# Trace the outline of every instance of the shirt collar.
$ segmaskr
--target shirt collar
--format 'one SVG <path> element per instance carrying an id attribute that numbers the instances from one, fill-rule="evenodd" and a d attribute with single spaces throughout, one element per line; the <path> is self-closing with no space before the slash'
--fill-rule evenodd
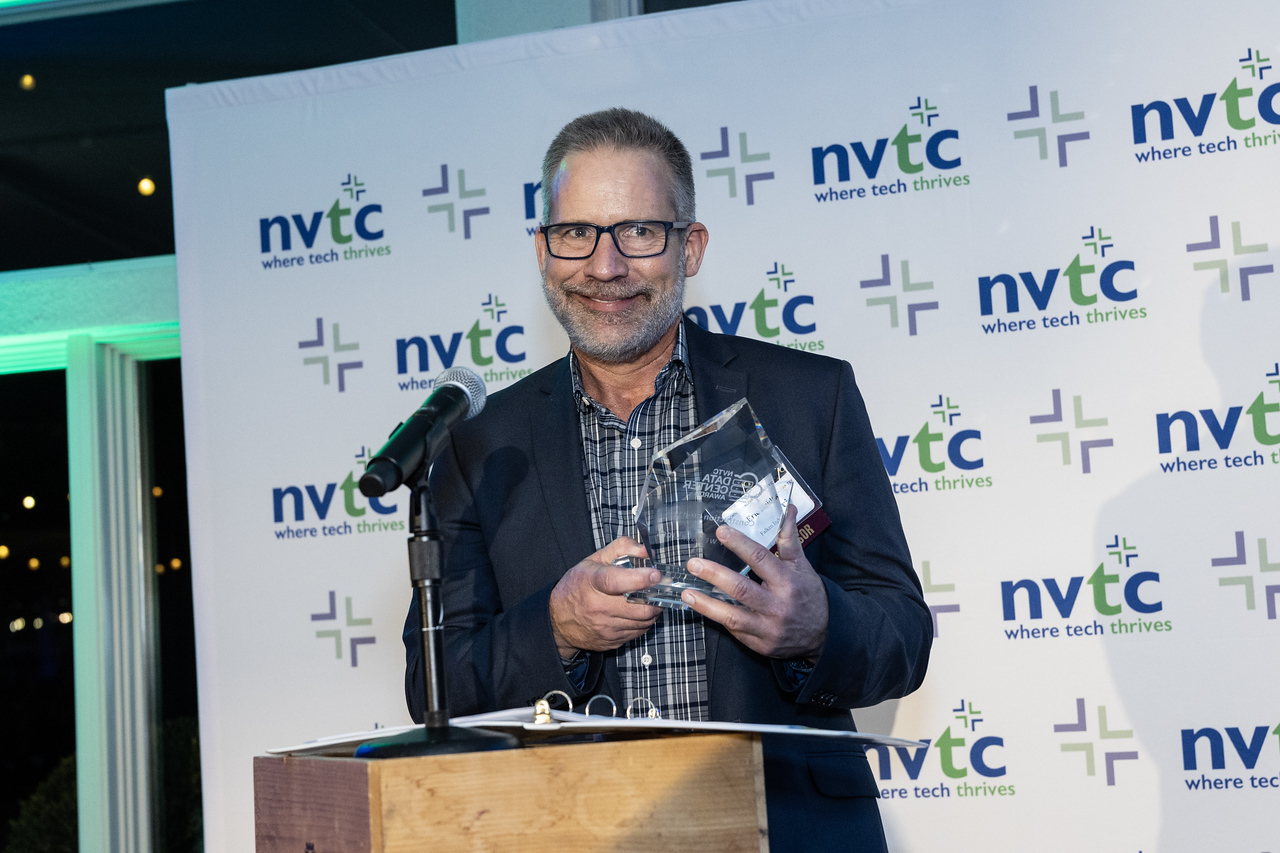
<path id="1" fill-rule="evenodd" d="M 658 393 L 673 375 L 684 377 L 688 375 L 687 363 L 688 359 L 687 347 L 683 317 L 677 327 L 677 336 L 671 356 L 655 379 L 654 394 Z M 603 410 L 602 406 L 591 398 L 583 387 L 578 360 L 571 346 L 569 353 L 573 392 L 580 408 L 593 408 Z"/>

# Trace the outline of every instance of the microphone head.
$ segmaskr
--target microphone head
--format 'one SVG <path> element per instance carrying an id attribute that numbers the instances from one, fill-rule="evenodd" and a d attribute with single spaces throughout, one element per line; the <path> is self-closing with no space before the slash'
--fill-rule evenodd
<path id="1" fill-rule="evenodd" d="M 438 388 L 444 385 L 452 385 L 461 389 L 466 395 L 469 405 L 465 420 L 476 416 L 483 410 L 486 398 L 486 389 L 483 380 L 473 371 L 466 367 L 456 366 L 446 370 L 437 377 L 434 387 Z"/>
<path id="2" fill-rule="evenodd" d="M 388 459 L 380 458 L 375 458 L 370 463 L 359 481 L 359 489 L 364 496 L 378 498 L 399 487 L 403 481 L 403 477 L 397 465 Z"/>

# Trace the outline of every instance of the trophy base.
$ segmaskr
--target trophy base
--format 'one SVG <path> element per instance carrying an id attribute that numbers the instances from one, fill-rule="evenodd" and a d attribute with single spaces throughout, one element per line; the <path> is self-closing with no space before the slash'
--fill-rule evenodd
<path id="1" fill-rule="evenodd" d="M 635 566 L 639 568 L 657 568 L 663 573 L 659 582 L 641 590 L 624 594 L 627 601 L 635 603 L 646 604 L 670 609 L 685 610 L 691 609 L 682 601 L 681 594 L 688 589 L 735 606 L 744 606 L 738 601 L 712 585 L 683 570 L 671 566 L 659 565 L 657 566 Z"/>

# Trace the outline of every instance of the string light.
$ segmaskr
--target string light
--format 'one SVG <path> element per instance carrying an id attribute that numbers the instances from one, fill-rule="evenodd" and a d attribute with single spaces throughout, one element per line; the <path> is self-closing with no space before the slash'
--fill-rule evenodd
<path id="1" fill-rule="evenodd" d="M 30 74 L 25 74 L 20 77 L 19 86 L 26 91 L 34 90 L 36 83 L 34 76 Z"/>
<path id="2" fill-rule="evenodd" d="M 163 494 L 163 489 L 158 486 L 153 486 L 151 490 L 153 497 L 160 498 Z"/>
<path id="3" fill-rule="evenodd" d="M 28 568 L 33 571 L 38 570 L 40 566 L 40 562 L 38 558 L 33 557 L 28 560 Z"/>
<path id="4" fill-rule="evenodd" d="M 22 505 L 27 509 L 32 509 L 35 505 L 35 501 L 34 497 L 30 496 L 25 496 L 22 501 Z"/>
<path id="5" fill-rule="evenodd" d="M 68 611 L 64 611 L 58 615 L 58 619 L 60 623 L 65 624 L 70 624 L 73 618 L 72 613 Z"/>
<path id="6" fill-rule="evenodd" d="M 65 568 L 70 567 L 71 561 L 69 556 L 64 556 L 60 558 L 60 565 Z"/>
<path id="7" fill-rule="evenodd" d="M 155 572 L 158 574 L 164 574 L 165 570 L 165 567 L 163 563 L 157 563 L 155 566 Z"/>
<path id="8" fill-rule="evenodd" d="M 5 545 L 0 545 L 0 559 L 7 559 L 10 554 L 10 549 Z"/>
<path id="9" fill-rule="evenodd" d="M 155 192 L 156 186 L 153 180 L 148 177 L 145 177 L 140 180 L 137 186 L 138 192 L 145 197 L 150 196 Z"/>
<path id="10" fill-rule="evenodd" d="M 44 624 L 42 617 L 37 617 L 33 619 L 32 626 L 36 631 L 42 628 Z"/>
<path id="11" fill-rule="evenodd" d="M 177 558 L 173 558 L 170 562 L 170 568 L 176 570 L 182 568 L 182 561 Z"/>
<path id="12" fill-rule="evenodd" d="M 25 619 L 19 617 L 9 623 L 9 629 L 11 633 L 15 633 L 24 629 L 26 625 Z"/>

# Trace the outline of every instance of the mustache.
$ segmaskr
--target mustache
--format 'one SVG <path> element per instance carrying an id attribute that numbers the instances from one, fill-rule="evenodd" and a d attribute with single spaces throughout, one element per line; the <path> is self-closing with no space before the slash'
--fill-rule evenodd
<path id="1" fill-rule="evenodd" d="M 593 285 L 571 285 L 562 287 L 563 292 L 603 301 L 613 301 L 643 295 L 652 295 L 654 288 L 642 283 L 625 282 Z"/>

